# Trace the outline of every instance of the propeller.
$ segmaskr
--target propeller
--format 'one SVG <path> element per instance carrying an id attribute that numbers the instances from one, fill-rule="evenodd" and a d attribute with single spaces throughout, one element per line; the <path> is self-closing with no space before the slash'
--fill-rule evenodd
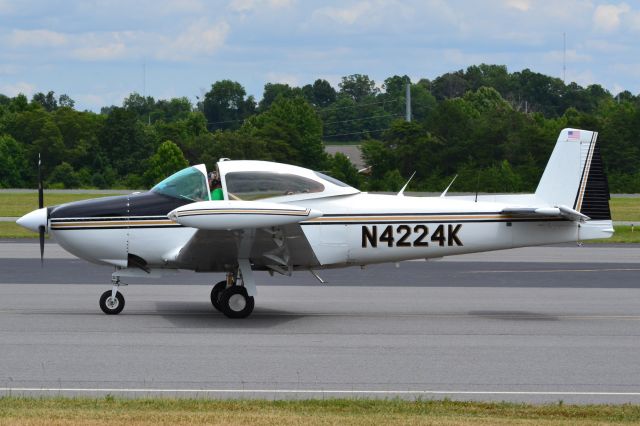
<path id="1" fill-rule="evenodd" d="M 38 208 L 41 209 L 44 207 L 43 190 L 43 185 L 41 169 L 41 156 L 39 152 L 38 159 Z M 38 228 L 39 232 L 39 240 L 41 260 L 41 268 L 43 265 L 44 246 L 45 240 L 45 233 L 46 229 L 44 225 L 40 225 Z"/>

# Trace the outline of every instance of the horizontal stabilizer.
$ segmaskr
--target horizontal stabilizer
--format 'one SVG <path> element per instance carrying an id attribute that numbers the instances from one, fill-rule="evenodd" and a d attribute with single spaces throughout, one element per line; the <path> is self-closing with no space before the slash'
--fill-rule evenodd
<path id="1" fill-rule="evenodd" d="M 561 217 L 568 220 L 584 222 L 590 219 L 589 217 L 577 211 L 566 206 L 561 206 L 557 207 L 545 207 L 541 208 L 531 207 L 508 207 L 502 210 L 501 214 L 508 214 L 514 216 L 534 216 L 557 217 Z"/>
<path id="2" fill-rule="evenodd" d="M 321 212 L 307 208 L 286 204 L 270 203 L 254 201 L 202 201 L 181 206 L 167 214 L 168 218 L 184 226 L 207 230 L 228 230 L 258 228 L 262 228 L 296 223 L 322 216 Z"/>

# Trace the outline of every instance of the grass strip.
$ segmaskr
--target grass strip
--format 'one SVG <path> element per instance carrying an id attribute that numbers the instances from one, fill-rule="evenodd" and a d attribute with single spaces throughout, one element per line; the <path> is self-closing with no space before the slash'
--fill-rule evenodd
<path id="1" fill-rule="evenodd" d="M 584 240 L 584 244 L 617 243 L 640 243 L 640 226 L 633 226 L 614 226 L 615 232 L 612 237 L 605 239 Z"/>
<path id="2" fill-rule="evenodd" d="M 37 193 L 0 193 L 0 217 L 18 217 L 38 208 L 38 197 Z M 109 194 L 101 193 L 63 193 L 49 192 L 45 191 L 44 198 L 44 202 L 45 206 L 49 206 L 87 199 L 118 195 L 110 193 Z M 127 194 L 126 190 L 123 194 Z"/>
<path id="3" fill-rule="evenodd" d="M 151 399 L 131 399 L 117 398 L 109 395 L 104 398 L 48 398 L 0 397 L 0 423 L 16 425 L 53 424 L 90 424 L 95 425 L 118 424 L 137 425 L 194 424 L 313 425 L 369 425 L 374 424 L 397 425 L 425 424 L 444 425 L 509 424 L 565 425 L 588 424 L 630 424 L 640 422 L 640 406 L 631 404 L 615 405 L 569 405 L 561 403 L 540 405 L 509 403 L 460 402 L 448 400 L 426 401 L 348 399 L 268 401 L 260 400 L 213 400 L 157 398 Z"/>
<path id="4" fill-rule="evenodd" d="M 632 198 L 612 198 L 610 201 L 610 206 L 613 220 L 620 221 L 638 221 L 638 225 L 640 225 L 640 197 L 636 197 Z"/>
<path id="5" fill-rule="evenodd" d="M 38 233 L 28 230 L 18 225 L 14 222 L 0 222 L 0 239 L 6 239 L 29 238 L 38 238 Z"/>

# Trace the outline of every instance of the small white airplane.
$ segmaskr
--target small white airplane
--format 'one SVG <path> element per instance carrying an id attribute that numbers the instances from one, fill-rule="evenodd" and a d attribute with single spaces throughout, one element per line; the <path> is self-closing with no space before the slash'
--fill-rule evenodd
<path id="1" fill-rule="evenodd" d="M 212 200 L 205 165 L 197 165 L 182 170 L 162 181 L 148 192 L 82 201 L 42 208 L 42 191 L 40 187 L 40 208 L 20 218 L 17 224 L 40 233 L 42 257 L 44 233 L 48 232 L 65 250 L 89 262 L 113 265 L 112 289 L 103 293 L 98 304 L 106 314 L 119 314 L 126 303 L 119 289 L 121 277 L 157 277 L 162 271 L 180 269 L 201 272 L 226 272 L 226 280 L 216 284 L 211 291 L 211 304 L 230 318 L 245 318 L 253 312 L 256 289 L 253 270 L 290 275 L 293 271 L 308 270 L 321 280 L 315 270 L 426 258 L 609 237 L 614 233 L 609 206 L 609 192 L 595 132 L 565 128 L 560 134 L 535 194 L 455 196 L 423 197 L 403 196 L 404 188 L 397 196 L 364 193 L 322 173 L 295 166 L 262 161 L 232 161 L 223 159 L 215 165 L 222 193 L 221 200 Z"/>

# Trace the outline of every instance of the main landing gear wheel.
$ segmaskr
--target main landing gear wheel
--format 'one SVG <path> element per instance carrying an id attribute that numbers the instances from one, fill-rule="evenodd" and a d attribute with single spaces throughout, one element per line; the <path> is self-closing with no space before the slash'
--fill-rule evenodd
<path id="1" fill-rule="evenodd" d="M 222 293 L 226 288 L 226 281 L 220 281 L 214 286 L 211 291 L 211 302 L 215 309 L 222 312 L 222 307 L 220 303 Z"/>
<path id="2" fill-rule="evenodd" d="M 104 292 L 100 298 L 99 303 L 101 310 L 106 314 L 111 315 L 115 315 L 120 313 L 123 309 L 125 305 L 125 300 L 121 292 L 116 292 L 115 297 L 112 297 L 112 289 Z"/>
<path id="3" fill-rule="evenodd" d="M 251 314 L 254 308 L 254 298 L 249 295 L 244 287 L 234 285 L 223 291 L 221 295 L 220 302 L 222 312 L 229 318 L 246 318 Z"/>

